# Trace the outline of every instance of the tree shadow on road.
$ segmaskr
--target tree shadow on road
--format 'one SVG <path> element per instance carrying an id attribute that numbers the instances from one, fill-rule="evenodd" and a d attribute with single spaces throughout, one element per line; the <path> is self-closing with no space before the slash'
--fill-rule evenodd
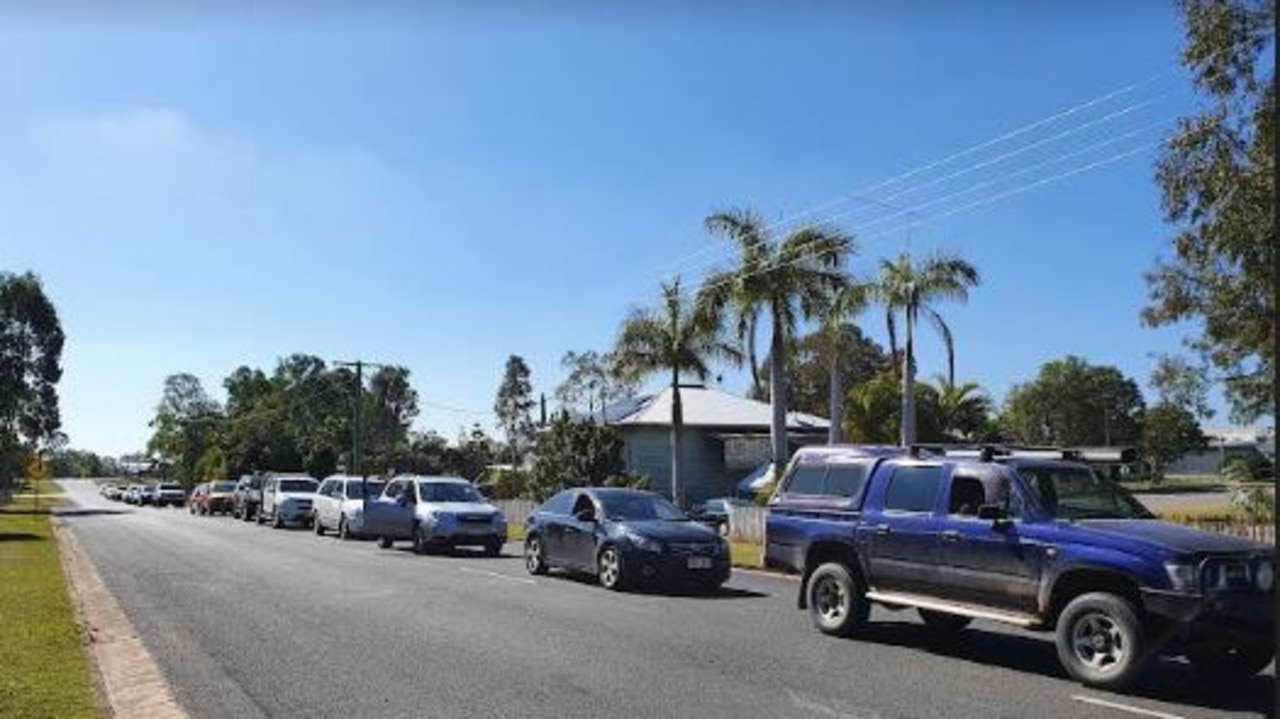
<path id="1" fill-rule="evenodd" d="M 45 538 L 31 533 L 15 532 L 0 532 L 0 543 L 8 542 L 31 541 L 38 541 Z"/>
<path id="2" fill-rule="evenodd" d="M 1070 681 L 1060 665 L 1052 638 L 984 631 L 980 628 L 969 628 L 952 635 L 938 632 L 914 621 L 872 621 L 857 636 L 857 640 L 920 650 L 933 654 L 1016 671 Z M 1275 709 L 1275 676 L 1269 672 L 1232 685 L 1215 685 L 1199 676 L 1185 661 L 1162 657 L 1151 663 L 1135 685 L 1125 693 L 1129 696 L 1223 711 L 1250 711 L 1273 717 Z"/>

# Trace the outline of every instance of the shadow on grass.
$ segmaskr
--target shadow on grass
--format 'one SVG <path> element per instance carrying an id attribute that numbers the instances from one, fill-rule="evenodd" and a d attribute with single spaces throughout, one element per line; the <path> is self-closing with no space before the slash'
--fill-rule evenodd
<path id="1" fill-rule="evenodd" d="M 34 534 L 19 532 L 0 532 L 0 543 L 11 542 L 34 541 L 39 541 L 46 538 Z"/>
<path id="2" fill-rule="evenodd" d="M 1037 636 L 988 632 L 977 629 L 967 629 L 954 634 L 940 633 L 921 624 L 902 621 L 873 621 L 858 635 L 857 640 L 918 650 L 963 661 L 1070 681 L 1060 665 L 1051 635 Z M 1231 685 L 1213 683 L 1201 677 L 1185 661 L 1162 657 L 1150 663 L 1135 685 L 1124 693 L 1129 696 L 1223 711 L 1251 711 L 1266 716 L 1275 715 L 1275 677 L 1271 674 L 1258 675 Z M 1094 691 L 1081 686 L 1082 691 Z"/>

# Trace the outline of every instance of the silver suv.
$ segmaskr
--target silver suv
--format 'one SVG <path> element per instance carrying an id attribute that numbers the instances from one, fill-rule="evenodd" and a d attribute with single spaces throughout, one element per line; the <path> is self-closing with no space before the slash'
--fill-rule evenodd
<path id="1" fill-rule="evenodd" d="M 280 528 L 290 523 L 301 525 L 308 525 L 312 517 L 312 511 L 318 485 L 317 480 L 305 475 L 273 475 L 266 478 L 262 487 L 261 504 L 255 516 L 258 525 L 270 522 L 273 527 Z"/>

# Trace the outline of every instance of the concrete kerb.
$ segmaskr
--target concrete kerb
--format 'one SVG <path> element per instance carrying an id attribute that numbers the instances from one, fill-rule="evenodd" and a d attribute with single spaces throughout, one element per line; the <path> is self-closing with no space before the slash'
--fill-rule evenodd
<path id="1" fill-rule="evenodd" d="M 95 674 L 96 684 L 111 716 L 130 719 L 187 719 L 187 715 L 177 703 L 165 679 L 128 619 L 106 587 L 70 529 L 59 518 L 52 519 L 64 573 L 67 578 L 77 617 L 87 640 L 87 651 Z"/>

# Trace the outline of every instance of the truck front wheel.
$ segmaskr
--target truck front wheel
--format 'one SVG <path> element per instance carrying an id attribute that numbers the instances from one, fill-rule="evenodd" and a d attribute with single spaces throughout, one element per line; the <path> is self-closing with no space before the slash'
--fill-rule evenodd
<path id="1" fill-rule="evenodd" d="M 1146 660 L 1147 648 L 1142 624 L 1132 604 L 1120 596 L 1103 592 L 1092 592 L 1076 597 L 1064 608 L 1058 619 L 1056 642 L 1060 662 L 1071 677 L 1087 686 L 1114 691 L 1128 687 L 1140 673 Z"/>
<path id="2" fill-rule="evenodd" d="M 867 621 L 870 607 L 862 588 L 846 566 L 836 561 L 819 565 L 811 574 L 806 585 L 806 598 L 811 620 L 818 630 L 829 635 L 848 637 L 856 633 Z"/>

